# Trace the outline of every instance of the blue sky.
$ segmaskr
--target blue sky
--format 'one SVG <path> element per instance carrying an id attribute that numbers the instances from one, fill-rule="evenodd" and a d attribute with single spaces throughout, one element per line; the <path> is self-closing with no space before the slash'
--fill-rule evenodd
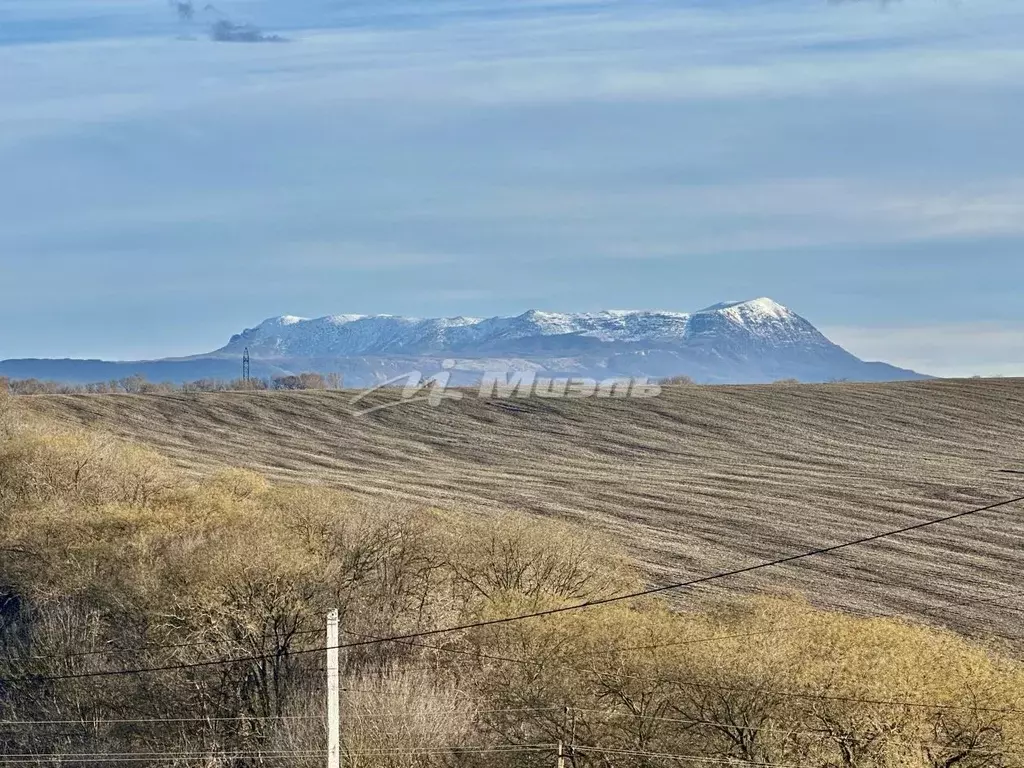
<path id="1" fill-rule="evenodd" d="M 691 310 L 722 300 L 769 295 L 805 316 L 855 353 L 941 375 L 1024 374 L 1024 6 L 1017 0 L 906 0 L 888 4 L 815 0 L 624 1 L 554 0 L 225 0 L 186 24 L 164 0 L 2 0 L 0 21 L 0 357 L 150 358 L 207 351 L 268 316 L 384 312 L 425 316 L 512 314 L 532 307 L 567 311 L 624 308 Z M 218 17 L 256 25 L 287 43 L 214 43 L 205 32 Z"/>

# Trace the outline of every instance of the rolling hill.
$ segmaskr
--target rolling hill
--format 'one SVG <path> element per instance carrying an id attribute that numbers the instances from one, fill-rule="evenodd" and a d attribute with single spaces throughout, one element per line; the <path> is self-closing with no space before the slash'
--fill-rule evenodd
<path id="1" fill-rule="evenodd" d="M 198 473 L 225 463 L 246 464 L 283 481 L 325 483 L 356 492 L 480 510 L 506 507 L 568 520 L 615 538 L 643 562 L 653 582 L 673 581 L 734 568 L 1024 494 L 1024 477 L 999 470 L 1024 470 L 1024 379 L 852 384 L 710 387 L 670 386 L 656 399 L 567 400 L 466 398 L 437 407 L 411 403 L 355 418 L 351 391 L 138 396 L 124 395 L 37 396 L 24 399 L 34 411 L 66 421 L 95 425 L 151 444 Z M 799 590 L 818 603 L 860 611 L 911 615 L 973 634 L 1018 637 L 1023 588 L 1024 504 L 721 583 L 728 590 Z M 371 396 L 385 401 L 397 394 L 385 391 Z"/>

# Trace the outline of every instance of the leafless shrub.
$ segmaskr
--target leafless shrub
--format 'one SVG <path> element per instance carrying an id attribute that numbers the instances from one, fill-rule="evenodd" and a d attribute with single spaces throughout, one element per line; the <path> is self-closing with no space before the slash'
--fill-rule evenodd
<path id="1" fill-rule="evenodd" d="M 173 482 L 173 474 L 167 461 L 153 451 L 97 433 L 71 429 L 36 427 L 21 432 L 0 443 L 0 505 L 17 501 L 27 505 L 58 501 L 78 504 L 97 505 L 109 502 L 146 505 Z"/>
<path id="2" fill-rule="evenodd" d="M 6 380 L 0 380 L 0 439 L 7 439 L 12 438 L 16 423 L 15 402 L 13 397 L 9 391 Z"/>
<path id="3" fill-rule="evenodd" d="M 271 485 L 255 473 L 232 469 L 198 480 L 179 474 L 151 452 L 101 434 L 35 424 L 0 439 L 0 498 L 4 538 L 0 560 L 0 712 L 3 720 L 61 720 L 63 730 L 29 730 L 0 740 L 0 754 L 43 755 L 138 751 L 188 753 L 183 765 L 257 766 L 263 757 L 293 751 L 297 767 L 318 764 L 323 747 L 323 623 L 326 610 L 340 608 L 345 638 L 360 641 L 566 606 L 634 589 L 639 577 L 614 548 L 565 524 L 534 523 L 513 514 L 443 512 L 353 495 L 322 487 Z M 434 637 L 353 647 L 346 653 L 343 734 L 347 764 L 369 768 L 532 768 L 551 764 L 545 747 L 559 740 L 581 747 L 570 754 L 577 768 L 603 767 L 653 768 L 677 763 L 654 755 L 695 755 L 725 763 L 802 765 L 847 768 L 1020 768 L 1024 765 L 1024 670 L 1019 662 L 948 632 L 896 620 L 868 619 L 817 609 L 794 598 L 743 599 L 678 614 L 654 598 L 562 613 L 555 617 L 479 626 Z M 243 761 L 206 757 L 232 751 L 252 756 Z"/>

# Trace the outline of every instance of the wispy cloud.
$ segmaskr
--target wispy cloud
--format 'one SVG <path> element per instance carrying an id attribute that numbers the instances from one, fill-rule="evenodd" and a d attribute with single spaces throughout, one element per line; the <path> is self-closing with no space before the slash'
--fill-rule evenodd
<path id="1" fill-rule="evenodd" d="M 248 43 L 285 42 L 286 38 L 279 35 L 265 33 L 258 27 L 251 23 L 237 23 L 212 3 L 208 3 L 198 10 L 193 0 L 169 0 L 170 6 L 185 29 L 190 29 L 193 22 L 200 16 L 207 29 L 211 40 L 217 42 Z"/>
<path id="2" fill-rule="evenodd" d="M 258 28 L 250 24 L 239 24 L 226 19 L 220 19 L 210 24 L 210 36 L 212 40 L 219 42 L 252 43 L 277 42 L 286 42 L 286 38 L 279 35 L 265 33 Z"/>
<path id="3" fill-rule="evenodd" d="M 815 0 L 697 4 L 547 0 L 515 4 L 478 0 L 221 3 L 223 17 L 190 5 L 124 0 L 66 0 L 8 0 L 0 36 L 0 211 L 0 251 L 19 261 L 11 278 L 73 308 L 103 294 L 113 314 L 127 291 L 176 289 L 145 305 L 169 313 L 179 301 L 227 294 L 244 273 L 246 313 L 374 311 L 493 314 L 522 308 L 495 305 L 503 296 L 543 295 L 546 306 L 694 306 L 748 291 L 729 287 L 756 272 L 800 297 L 811 291 L 808 263 L 831 264 L 860 290 L 901 291 L 910 277 L 893 275 L 901 257 L 865 259 L 864 252 L 912 244 L 961 254 L 961 265 L 927 274 L 928 289 L 946 296 L 969 290 L 970 263 L 1010 264 L 1012 251 L 979 251 L 981 240 L 1024 241 L 1024 158 L 1015 127 L 1024 121 L 1024 9 L 1012 0 L 973 0 L 963 5 L 907 0 L 884 11 L 870 2 L 838 6 Z M 176 39 L 183 29 L 201 33 L 222 19 L 227 33 L 263 41 L 265 28 L 289 37 L 290 45 L 225 45 Z M 921 300 L 917 310 L 926 322 L 942 320 L 937 303 Z M 0 312 L 0 324 L 24 310 L 17 295 Z M 43 319 L 33 332 L 66 336 L 66 330 Z M 843 325 L 864 319 L 824 315 L 815 319 Z M 145 322 L 123 332 L 147 333 Z"/>
<path id="4" fill-rule="evenodd" d="M 1024 324 L 968 323 L 947 323 L 942 324 L 902 327 L 831 327 L 823 329 L 833 340 L 859 356 L 873 360 L 882 360 L 933 375 L 945 377 L 996 376 L 1024 376 Z"/>

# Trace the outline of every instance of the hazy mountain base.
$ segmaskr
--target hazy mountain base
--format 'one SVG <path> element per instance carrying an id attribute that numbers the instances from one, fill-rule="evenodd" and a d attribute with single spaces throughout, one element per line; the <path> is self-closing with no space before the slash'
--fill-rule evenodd
<path id="1" fill-rule="evenodd" d="M 585 377 L 599 380 L 614 376 L 659 378 L 684 375 L 699 383 L 766 383 L 781 379 L 821 382 L 833 380 L 878 381 L 928 378 L 920 374 L 883 363 L 866 363 L 830 341 L 807 320 L 769 299 L 724 303 L 691 314 L 655 312 L 552 313 L 531 311 L 515 317 L 414 319 L 392 316 L 332 316 L 309 320 L 288 316 L 273 318 L 233 336 L 225 347 L 210 353 L 181 359 L 119 363 L 69 360 L 0 360 L 0 374 L 19 379 L 33 378 L 82 384 L 142 374 L 152 381 L 180 383 L 204 378 L 233 379 L 239 375 L 244 352 L 252 354 L 252 375 L 264 378 L 308 372 L 341 374 L 349 387 L 367 387 L 416 371 L 428 376 L 440 370 L 445 359 L 455 361 L 452 379 L 454 384 L 474 386 L 484 371 L 536 371 L 539 375 Z"/>
<path id="2" fill-rule="evenodd" d="M 321 628 L 326 610 L 340 607 L 347 641 L 414 632 L 606 597 L 638 587 L 635 571 L 609 544 L 565 525 L 473 510 L 441 512 L 410 504 L 370 501 L 323 488 L 270 486 L 258 474 L 234 469 L 191 480 L 151 451 L 101 434 L 26 420 L 0 398 L 0 670 L 0 755 L 27 755 L 68 766 L 91 765 L 98 755 L 176 754 L 179 766 L 321 765 L 324 745 Z M 568 742 L 574 766 L 670 766 L 683 759 L 779 765 L 1016 768 L 1024 764 L 1024 669 L 1017 661 L 948 633 L 896 620 L 858 618 L 813 609 L 795 598 L 708 603 L 699 610 L 677 615 L 653 599 L 435 636 L 421 642 L 370 644 L 346 652 L 343 734 L 346 764 L 376 766 L 549 766 L 556 739 Z"/>
<path id="3" fill-rule="evenodd" d="M 643 349 L 609 356 L 449 358 L 445 357 L 403 357 L 289 358 L 254 359 L 251 364 L 251 376 L 267 379 L 309 372 L 341 375 L 347 387 L 369 387 L 416 371 L 428 376 L 441 371 L 444 360 L 455 359 L 451 383 L 461 386 L 477 386 L 484 371 L 536 371 L 538 375 L 594 378 L 600 380 L 614 376 L 657 378 L 684 375 L 699 383 L 770 383 L 784 378 L 810 382 L 840 380 L 876 382 L 901 380 L 928 379 L 925 375 L 880 362 L 867 362 L 841 355 L 829 362 L 774 358 L 734 361 L 709 353 Z M 140 374 L 152 382 L 180 384 L 203 379 L 233 380 L 241 374 L 241 358 L 207 358 L 130 362 L 112 362 L 96 360 L 0 360 L 0 376 L 78 384 L 117 380 Z"/>

